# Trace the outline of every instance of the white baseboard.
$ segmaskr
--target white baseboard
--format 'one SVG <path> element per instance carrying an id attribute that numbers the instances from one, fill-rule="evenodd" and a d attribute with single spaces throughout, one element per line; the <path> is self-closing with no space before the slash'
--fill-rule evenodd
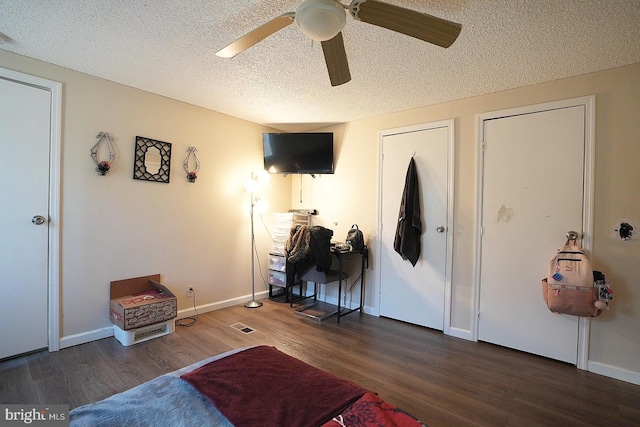
<path id="1" fill-rule="evenodd" d="M 473 336 L 470 330 L 466 330 L 458 328 L 452 327 L 451 328 L 450 326 L 448 335 L 451 336 L 471 341 L 474 341 Z"/>
<path id="2" fill-rule="evenodd" d="M 330 304 L 338 306 L 338 299 L 335 297 L 328 297 L 324 296 L 324 298 L 319 295 L 318 300 Z M 354 309 L 358 308 L 359 304 L 358 302 L 352 302 L 350 303 L 341 305 L 341 309 Z"/>
<path id="3" fill-rule="evenodd" d="M 637 385 L 640 385 L 640 372 L 636 372 L 598 362 L 592 361 L 587 361 L 587 367 L 588 371 L 605 376 L 627 382 Z"/>
<path id="4" fill-rule="evenodd" d="M 66 348 L 74 346 L 109 337 L 114 335 L 113 329 L 113 325 L 111 323 L 110 326 L 94 330 L 68 336 L 62 337 L 60 340 L 60 349 Z"/>
<path id="5" fill-rule="evenodd" d="M 251 295 L 244 296 L 203 305 L 199 305 L 194 308 L 179 310 L 177 314 L 177 319 L 193 316 L 196 314 L 196 308 L 199 315 L 208 312 L 246 303 L 252 299 Z M 267 291 L 255 292 L 255 300 L 262 300 L 267 298 Z"/>
<path id="6" fill-rule="evenodd" d="M 378 308 L 373 307 L 369 306 L 364 305 L 366 306 L 363 306 L 363 312 L 366 314 L 378 317 L 380 317 Z"/>
<path id="7" fill-rule="evenodd" d="M 66 348 L 113 336 L 114 335 L 113 326 L 111 323 L 109 326 L 103 328 L 63 337 L 60 340 L 60 349 Z M 251 295 L 240 297 L 219 302 L 197 306 L 197 310 L 200 314 L 236 305 L 243 304 L 251 299 Z M 195 315 L 195 310 L 192 308 L 178 311 L 177 319 Z M 266 298 L 267 291 L 263 291 L 255 294 L 256 299 L 260 300 Z"/>

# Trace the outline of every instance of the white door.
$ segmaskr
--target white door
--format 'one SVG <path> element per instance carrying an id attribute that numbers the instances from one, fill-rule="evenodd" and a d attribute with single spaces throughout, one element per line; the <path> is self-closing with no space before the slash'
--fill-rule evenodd
<path id="1" fill-rule="evenodd" d="M 484 341 L 575 364 L 577 360 L 579 322 L 577 317 L 550 313 L 542 298 L 541 281 L 547 274 L 548 264 L 558 248 L 564 244 L 568 230 L 584 233 L 584 200 L 586 124 L 586 105 L 576 105 L 512 115 L 497 114 L 499 117 L 484 119 L 481 125 L 484 141 L 482 173 L 482 190 L 478 339 Z"/>
<path id="2" fill-rule="evenodd" d="M 51 91 L 5 79 L 0 76 L 0 166 L 0 254 L 0 326 L 0 359 L 43 348 L 48 347 L 48 276 L 49 157 L 51 120 Z"/>
<path id="3" fill-rule="evenodd" d="M 384 134 L 382 140 L 381 197 L 380 315 L 443 331 L 445 312 L 445 291 L 449 278 L 450 246 L 448 242 L 449 229 L 450 152 L 453 121 L 409 130 L 390 131 Z M 420 208 L 422 220 L 421 254 L 415 267 L 394 250 L 394 241 L 407 170 L 412 156 L 415 160 L 420 192 Z"/>

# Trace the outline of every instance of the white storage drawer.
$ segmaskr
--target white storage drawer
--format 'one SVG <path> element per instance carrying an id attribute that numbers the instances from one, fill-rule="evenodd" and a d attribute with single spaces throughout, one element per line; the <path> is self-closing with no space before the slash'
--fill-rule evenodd
<path id="1" fill-rule="evenodd" d="M 311 215 L 292 212 L 286 212 L 284 213 L 274 213 L 274 223 L 272 235 L 272 247 L 269 253 L 268 269 L 269 298 L 281 302 L 289 302 L 289 293 L 287 289 L 286 270 L 286 254 L 285 247 L 291 231 L 292 227 L 299 225 L 310 225 Z M 273 289 L 274 287 L 279 289 Z"/>
<path id="2" fill-rule="evenodd" d="M 268 283 L 273 286 L 284 287 L 286 286 L 286 273 L 284 272 L 273 271 L 269 271 L 268 279 Z"/>
<path id="3" fill-rule="evenodd" d="M 285 221 L 300 223 L 304 222 L 308 222 L 309 214 L 304 214 L 288 212 L 283 213 L 274 213 L 274 220 L 281 222 L 287 222 Z"/>
<path id="4" fill-rule="evenodd" d="M 286 266 L 286 259 L 284 255 L 283 255 L 271 253 L 269 255 L 268 270 L 273 270 L 281 272 L 285 272 Z"/>
<path id="5" fill-rule="evenodd" d="M 274 226 L 273 233 L 274 236 L 283 236 L 286 238 L 288 237 L 291 231 L 292 226 L 291 223 L 280 223 L 276 222 Z"/>
<path id="6" fill-rule="evenodd" d="M 271 250 L 276 253 L 283 254 L 284 256 L 285 252 L 285 242 L 274 242 Z"/>
<path id="7" fill-rule="evenodd" d="M 279 230 L 285 229 L 286 233 L 292 226 L 299 225 L 310 225 L 310 215 L 306 214 L 288 213 L 274 213 L 275 228 Z"/>

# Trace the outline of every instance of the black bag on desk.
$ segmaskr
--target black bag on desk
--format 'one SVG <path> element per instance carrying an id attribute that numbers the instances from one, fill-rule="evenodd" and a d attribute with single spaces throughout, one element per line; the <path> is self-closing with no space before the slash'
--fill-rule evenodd
<path id="1" fill-rule="evenodd" d="M 357 224 L 353 224 L 346 237 L 345 242 L 351 246 L 353 250 L 358 251 L 364 249 L 364 239 L 363 234 L 358 228 Z"/>

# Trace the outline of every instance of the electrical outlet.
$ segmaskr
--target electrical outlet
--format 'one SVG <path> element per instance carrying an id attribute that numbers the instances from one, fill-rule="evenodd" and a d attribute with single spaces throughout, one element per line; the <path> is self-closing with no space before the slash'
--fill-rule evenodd
<path id="1" fill-rule="evenodd" d="M 195 292 L 195 286 L 187 286 L 187 296 L 191 297 L 194 296 Z"/>

